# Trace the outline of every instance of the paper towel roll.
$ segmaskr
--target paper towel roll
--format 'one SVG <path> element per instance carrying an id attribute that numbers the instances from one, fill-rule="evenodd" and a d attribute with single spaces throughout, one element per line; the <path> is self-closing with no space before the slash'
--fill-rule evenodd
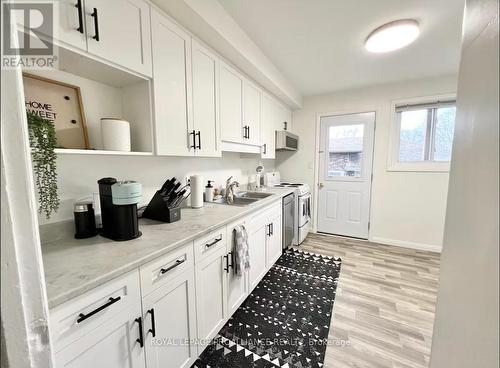
<path id="1" fill-rule="evenodd" d="M 203 207 L 204 180 L 203 176 L 199 175 L 192 175 L 191 177 L 190 175 L 191 203 L 191 207 L 194 208 L 199 208 Z"/>
<path id="2" fill-rule="evenodd" d="M 130 134 L 130 123 L 127 121 L 118 119 L 110 118 L 101 118 L 101 127 L 103 146 L 104 150 L 125 151 L 131 151 Z"/>

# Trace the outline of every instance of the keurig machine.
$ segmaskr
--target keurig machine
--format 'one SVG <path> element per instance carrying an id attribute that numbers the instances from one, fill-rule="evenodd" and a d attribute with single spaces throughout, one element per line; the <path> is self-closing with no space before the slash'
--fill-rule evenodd
<path id="1" fill-rule="evenodd" d="M 141 200 L 142 194 L 142 188 L 141 184 L 134 181 L 118 181 L 114 178 L 109 177 L 98 180 L 102 221 L 102 236 L 118 241 L 123 241 L 133 239 L 142 236 L 138 226 L 137 203 Z"/>

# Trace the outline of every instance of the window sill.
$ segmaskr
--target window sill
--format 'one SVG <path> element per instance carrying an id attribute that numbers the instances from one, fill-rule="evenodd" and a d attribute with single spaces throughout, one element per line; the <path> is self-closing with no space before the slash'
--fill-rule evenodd
<path id="1" fill-rule="evenodd" d="M 387 168 L 387 171 L 394 172 L 437 172 L 448 173 L 450 169 L 450 162 L 398 162 L 394 163 Z"/>

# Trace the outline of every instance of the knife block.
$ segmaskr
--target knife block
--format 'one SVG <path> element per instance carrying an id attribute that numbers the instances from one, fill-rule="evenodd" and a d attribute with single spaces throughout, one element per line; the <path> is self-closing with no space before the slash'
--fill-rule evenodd
<path id="1" fill-rule="evenodd" d="M 159 191 L 157 191 L 147 206 L 142 216 L 144 218 L 170 223 L 175 222 L 180 220 L 181 216 L 181 212 L 180 207 L 168 207 L 162 196 L 161 196 Z"/>

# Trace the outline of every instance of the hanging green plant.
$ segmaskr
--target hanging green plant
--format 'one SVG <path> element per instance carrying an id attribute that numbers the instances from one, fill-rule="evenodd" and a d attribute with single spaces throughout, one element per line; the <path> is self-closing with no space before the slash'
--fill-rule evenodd
<path id="1" fill-rule="evenodd" d="M 38 192 L 39 206 L 39 212 L 44 213 L 48 219 L 53 212 L 56 212 L 59 206 L 56 165 L 56 154 L 54 150 L 57 143 L 54 124 L 49 120 L 42 118 L 31 111 L 27 111 L 27 116 L 29 132 L 29 136 L 36 184 Z"/>

